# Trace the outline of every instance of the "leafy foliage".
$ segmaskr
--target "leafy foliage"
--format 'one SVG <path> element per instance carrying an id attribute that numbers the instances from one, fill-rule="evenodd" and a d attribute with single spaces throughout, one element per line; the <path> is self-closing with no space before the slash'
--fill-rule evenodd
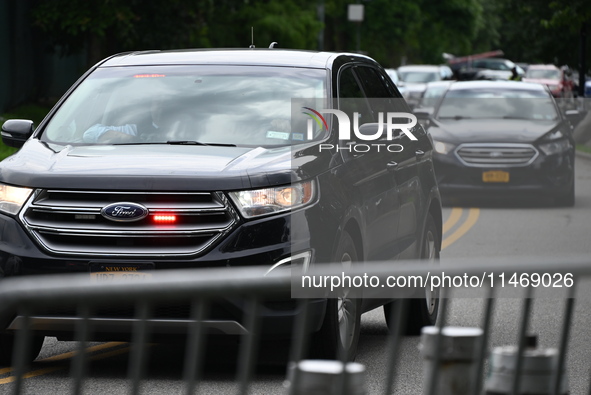
<path id="1" fill-rule="evenodd" d="M 44 32 L 53 48 L 68 53 L 86 50 L 89 65 L 115 52 L 131 50 L 201 47 L 248 47 L 251 43 L 251 26 L 254 30 L 254 45 L 264 48 L 274 41 L 284 48 L 317 49 L 319 33 L 323 32 L 323 50 L 357 51 L 357 37 L 361 40 L 360 49 L 388 67 L 395 67 L 402 63 L 442 63 L 442 52 L 464 55 L 498 49 L 504 50 L 506 56 L 516 61 L 577 64 L 579 31 L 584 21 L 591 21 L 591 0 L 294 0 L 169 0 L 165 2 L 138 0 L 36 0 L 33 16 L 34 24 Z M 347 6 L 357 1 L 365 5 L 365 19 L 360 25 L 347 21 Z M 324 19 L 319 21 L 316 9 L 324 6 Z"/>

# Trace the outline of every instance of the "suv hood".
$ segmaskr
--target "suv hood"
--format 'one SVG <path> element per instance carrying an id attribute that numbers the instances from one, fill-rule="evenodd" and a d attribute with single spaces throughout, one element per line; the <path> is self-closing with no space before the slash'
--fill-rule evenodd
<path id="1" fill-rule="evenodd" d="M 61 146 L 48 144 L 32 138 L 15 154 L 0 163 L 0 181 L 15 185 L 38 188 L 99 189 L 128 190 L 181 190 L 185 191 L 236 190 L 285 184 L 315 175 L 308 172 L 323 167 L 314 163 L 320 158 L 305 153 L 305 147 L 297 150 L 293 147 L 263 148 L 180 145 Z"/>

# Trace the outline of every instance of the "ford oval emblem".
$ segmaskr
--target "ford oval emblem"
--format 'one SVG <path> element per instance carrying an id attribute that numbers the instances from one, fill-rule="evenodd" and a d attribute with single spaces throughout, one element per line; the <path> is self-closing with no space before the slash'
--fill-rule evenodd
<path id="1" fill-rule="evenodd" d="M 117 203 L 110 204 L 102 208 L 101 213 L 103 217 L 112 221 L 125 222 L 129 222 L 138 221 L 146 217 L 149 212 L 147 208 L 142 205 L 136 203 L 124 202 L 119 202 Z"/>

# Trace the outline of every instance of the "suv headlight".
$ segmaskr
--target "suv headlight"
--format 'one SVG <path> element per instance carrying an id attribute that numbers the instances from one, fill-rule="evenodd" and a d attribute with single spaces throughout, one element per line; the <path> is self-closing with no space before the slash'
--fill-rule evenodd
<path id="1" fill-rule="evenodd" d="M 29 188 L 16 187 L 0 183 L 0 212 L 15 215 L 19 212 L 21 208 L 31 194 L 33 190 Z"/>
<path id="2" fill-rule="evenodd" d="M 312 203 L 316 198 L 316 190 L 314 182 L 310 180 L 305 182 L 295 183 L 286 186 L 234 192 L 229 193 L 230 197 L 245 218 L 250 218 L 293 210 Z"/>
<path id="3" fill-rule="evenodd" d="M 549 133 L 542 139 L 543 143 L 538 146 L 546 155 L 550 155 L 562 153 L 570 148 L 570 143 L 564 134 L 564 133 L 559 130 Z"/>

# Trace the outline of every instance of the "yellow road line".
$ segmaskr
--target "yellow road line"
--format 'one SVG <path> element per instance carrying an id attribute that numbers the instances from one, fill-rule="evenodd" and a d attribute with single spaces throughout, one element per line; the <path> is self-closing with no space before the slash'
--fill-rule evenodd
<path id="1" fill-rule="evenodd" d="M 55 371 L 60 370 L 65 368 L 65 366 L 61 366 L 49 367 L 28 372 L 23 375 L 23 379 L 25 379 L 35 377 L 41 375 L 47 374 Z M 3 379 L 0 379 L 0 384 L 5 384 L 13 382 L 17 379 L 14 375 Z"/>
<path id="2" fill-rule="evenodd" d="M 121 349 L 115 350 L 108 352 L 95 355 L 90 358 L 92 360 L 100 360 L 119 355 L 126 353 L 130 351 L 130 347 L 126 347 Z"/>
<path id="3" fill-rule="evenodd" d="M 451 212 L 450 215 L 443 225 L 443 234 L 444 234 L 450 230 L 458 221 L 461 217 L 463 211 L 462 208 L 460 208 L 454 207 Z"/>
<path id="4" fill-rule="evenodd" d="M 49 373 L 66 368 L 66 365 L 58 365 L 60 366 L 49 367 L 28 372 L 23 375 L 23 378 L 30 378 Z M 60 361 L 74 357 L 78 351 L 72 351 L 37 360 L 36 362 L 51 362 Z M 90 347 L 85 350 L 85 352 L 89 353 L 119 346 L 126 343 L 122 342 L 110 342 Z M 129 351 L 129 347 L 95 355 L 89 358 L 93 360 L 97 360 L 124 353 Z M 16 376 L 11 376 L 0 380 L 0 384 L 6 384 L 16 380 Z M 12 372 L 13 368 L 9 367 L 9 368 L 0 369 L 0 374 L 4 374 Z"/>
<path id="5" fill-rule="evenodd" d="M 78 351 L 73 351 L 37 360 L 37 362 L 48 362 L 57 361 L 73 357 Z M 123 342 L 109 342 L 99 345 L 90 347 L 84 350 L 88 353 L 102 350 L 108 348 L 112 348 L 125 343 Z"/>
<path id="6" fill-rule="evenodd" d="M 441 249 L 443 249 L 451 245 L 471 229 L 477 221 L 479 216 L 480 210 L 477 208 L 470 208 L 468 213 L 468 217 L 465 222 L 460 225 L 457 230 L 447 237 L 442 240 L 442 244 Z"/>

